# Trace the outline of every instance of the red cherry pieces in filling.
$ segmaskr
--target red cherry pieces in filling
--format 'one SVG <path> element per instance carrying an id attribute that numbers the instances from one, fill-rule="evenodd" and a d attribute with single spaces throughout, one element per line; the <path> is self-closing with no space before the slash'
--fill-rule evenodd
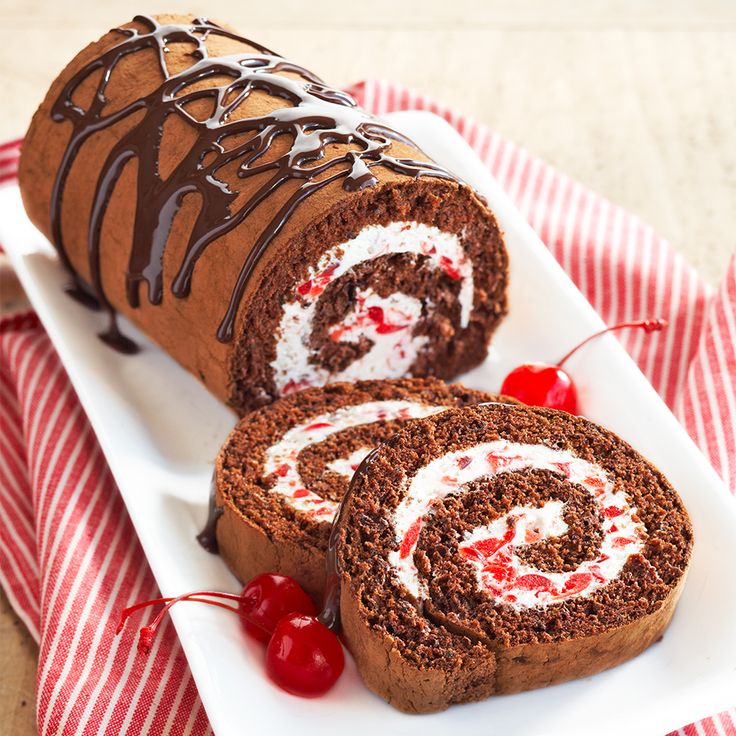
<path id="1" fill-rule="evenodd" d="M 512 370 L 502 382 L 501 393 L 518 399 L 527 405 L 540 406 L 577 413 L 578 405 L 576 388 L 571 376 L 561 367 L 573 354 L 590 341 L 608 332 L 628 328 L 641 328 L 648 332 L 660 331 L 669 324 L 663 319 L 654 319 L 621 323 L 604 329 L 588 337 L 572 349 L 556 364 L 548 364 L 539 362 L 523 364 Z"/>
<path id="2" fill-rule="evenodd" d="M 344 657 L 341 645 L 336 635 L 317 619 L 315 606 L 307 594 L 293 578 L 273 573 L 262 573 L 248 582 L 240 595 L 213 591 L 197 591 L 173 598 L 161 598 L 135 604 L 123 610 L 116 633 L 120 633 L 129 617 L 138 610 L 155 605 L 163 605 L 162 609 L 150 624 L 139 630 L 138 651 L 149 652 L 158 627 L 169 610 L 176 602 L 195 601 L 220 607 L 238 614 L 244 629 L 257 640 L 268 644 L 266 658 L 269 677 L 281 688 L 293 694 L 312 698 L 328 691 L 339 677 L 344 667 Z M 232 601 L 236 606 L 223 601 Z"/>

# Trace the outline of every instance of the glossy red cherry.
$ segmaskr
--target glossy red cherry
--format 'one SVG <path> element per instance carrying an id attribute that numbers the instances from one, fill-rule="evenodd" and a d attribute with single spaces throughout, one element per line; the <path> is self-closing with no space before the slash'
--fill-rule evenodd
<path id="1" fill-rule="evenodd" d="M 245 586 L 240 597 L 239 611 L 245 630 L 261 642 L 268 643 L 278 623 L 286 614 L 297 613 L 312 616 L 316 614 L 316 609 L 312 600 L 293 578 L 275 573 L 264 573 L 254 577 Z"/>
<path id="2" fill-rule="evenodd" d="M 562 367 L 565 362 L 584 345 L 590 341 L 608 332 L 628 328 L 641 328 L 648 332 L 659 331 L 668 325 L 665 319 L 655 319 L 621 323 L 604 329 L 588 337 L 567 353 L 557 364 L 537 363 L 524 364 L 512 370 L 505 378 L 500 389 L 502 394 L 515 398 L 528 405 L 545 407 L 562 410 L 572 413 L 577 413 L 577 390 L 571 377 Z"/>
<path id="3" fill-rule="evenodd" d="M 516 398 L 526 404 L 534 406 L 542 406 L 566 411 L 570 413 L 577 413 L 577 392 L 571 377 L 563 369 L 558 366 L 542 363 L 528 363 L 520 366 L 512 370 L 504 380 L 501 389 L 502 394 Z"/>
<path id="4" fill-rule="evenodd" d="M 266 666 L 267 672 L 272 681 L 287 692 L 303 697 L 317 697 L 327 692 L 335 683 L 344 669 L 344 655 L 341 643 L 336 635 L 313 616 L 307 616 L 300 614 L 288 614 L 278 623 L 266 650 Z"/>

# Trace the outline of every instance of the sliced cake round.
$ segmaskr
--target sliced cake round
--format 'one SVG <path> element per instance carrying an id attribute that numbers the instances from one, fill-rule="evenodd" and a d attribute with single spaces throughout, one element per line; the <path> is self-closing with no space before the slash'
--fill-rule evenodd
<path id="1" fill-rule="evenodd" d="M 671 617 L 684 580 L 692 544 L 691 523 L 680 499 L 663 475 L 616 435 L 582 418 L 553 410 L 498 404 L 451 410 L 409 424 L 367 458 L 355 475 L 335 530 L 336 560 L 340 583 L 340 613 L 345 638 L 367 686 L 402 711 L 427 712 L 493 695 L 531 689 L 595 673 L 633 657 L 660 638 Z"/>

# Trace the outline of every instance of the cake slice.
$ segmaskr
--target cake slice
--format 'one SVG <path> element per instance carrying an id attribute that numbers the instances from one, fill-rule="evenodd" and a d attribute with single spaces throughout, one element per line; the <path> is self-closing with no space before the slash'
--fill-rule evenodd
<path id="1" fill-rule="evenodd" d="M 398 709 L 414 713 L 429 712 L 496 694 L 528 690 L 596 673 L 632 658 L 662 637 L 682 589 L 692 547 L 692 529 L 684 505 L 664 476 L 620 438 L 586 419 L 558 411 L 497 403 L 448 411 L 409 423 L 367 458 L 354 477 L 335 530 L 340 615 L 345 639 L 367 686 Z"/>
<path id="2" fill-rule="evenodd" d="M 242 582 L 261 572 L 278 572 L 292 576 L 319 602 L 323 591 L 325 578 L 325 556 L 332 520 L 355 469 L 372 449 L 409 420 L 433 415 L 446 409 L 492 400 L 495 396 L 432 379 L 403 379 L 337 384 L 301 391 L 246 415 L 233 430 L 217 458 L 211 519 L 201 541 L 216 547 L 228 565 Z"/>

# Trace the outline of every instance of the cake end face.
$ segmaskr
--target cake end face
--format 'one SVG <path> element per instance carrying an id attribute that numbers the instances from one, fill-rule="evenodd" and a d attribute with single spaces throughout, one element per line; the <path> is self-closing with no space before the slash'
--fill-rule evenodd
<path id="1" fill-rule="evenodd" d="M 692 528 L 682 501 L 659 471 L 612 433 L 584 419 L 553 410 L 498 404 L 451 410 L 407 425 L 371 457 L 371 462 L 355 476 L 340 529 L 337 560 L 342 582 L 341 616 L 349 622 L 345 637 L 349 647 L 358 646 L 356 660 L 367 684 L 391 702 L 396 684 L 389 670 L 376 671 L 364 648 L 387 648 L 419 677 L 426 671 L 442 673 L 450 659 L 472 672 L 476 662 L 470 652 L 474 647 L 493 657 L 494 669 L 486 694 L 518 692 L 591 675 L 633 658 L 662 637 L 683 587 L 692 547 Z M 444 693 L 411 705 L 415 711 L 427 712 L 464 701 L 449 685 Z M 442 639 L 444 656 L 438 656 L 430 643 Z"/>
<path id="2" fill-rule="evenodd" d="M 495 218 L 472 190 L 455 182 L 419 180 L 367 189 L 348 202 L 341 202 L 322 219 L 309 225 L 286 249 L 284 259 L 274 250 L 276 261 L 249 295 L 241 335 L 231 366 L 231 402 L 241 412 L 298 390 L 334 382 L 432 376 L 449 380 L 484 361 L 492 336 L 507 312 L 508 257 Z M 287 255 L 298 252 L 303 258 L 295 262 Z"/>

